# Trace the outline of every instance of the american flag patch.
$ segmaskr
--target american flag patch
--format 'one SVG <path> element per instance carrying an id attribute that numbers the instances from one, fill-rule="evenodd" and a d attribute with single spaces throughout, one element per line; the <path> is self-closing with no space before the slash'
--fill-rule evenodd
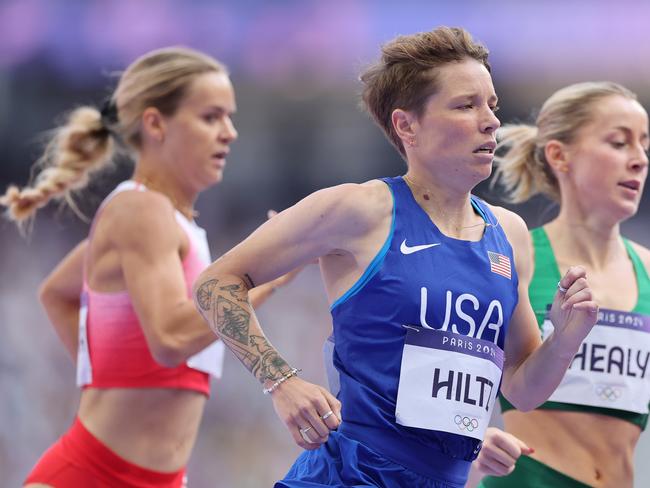
<path id="1" fill-rule="evenodd" d="M 511 280 L 511 267 L 510 260 L 507 256 L 494 252 L 488 251 L 488 255 L 490 263 L 490 270 L 495 273 L 505 277 Z"/>

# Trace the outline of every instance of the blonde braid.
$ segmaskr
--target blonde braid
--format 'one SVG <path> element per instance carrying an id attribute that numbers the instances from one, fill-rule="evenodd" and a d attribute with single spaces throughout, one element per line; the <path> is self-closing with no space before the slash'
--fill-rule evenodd
<path id="1" fill-rule="evenodd" d="M 4 196 L 0 197 L 0 204 L 7 207 L 9 218 L 16 222 L 22 222 L 33 216 L 37 210 L 53 199 L 65 198 L 70 199 L 71 191 L 86 187 L 91 173 L 104 167 L 111 159 L 115 145 L 108 129 L 103 126 L 100 111 L 92 107 L 80 107 L 70 113 L 65 124 L 54 131 L 54 133 L 37 165 L 44 168 L 37 177 L 33 185 L 20 189 L 14 185 L 9 187 Z"/>
<path id="2" fill-rule="evenodd" d="M 104 167 L 113 157 L 118 135 L 123 148 L 132 150 L 132 155 L 142 149 L 141 116 L 148 107 L 154 107 L 167 117 L 174 114 L 193 80 L 199 75 L 209 72 L 227 72 L 226 68 L 215 59 L 201 52 L 181 47 L 170 47 L 149 52 L 132 63 L 123 74 L 111 98 L 100 111 L 96 108 L 86 106 L 75 109 L 68 116 L 67 123 L 56 129 L 37 165 L 43 169 L 37 177 L 33 185 L 21 189 L 11 185 L 0 199 L 0 204 L 8 208 L 8 215 L 10 219 L 20 224 L 34 215 L 36 211 L 53 199 L 64 199 L 78 213 L 71 193 L 86 186 L 92 173 Z"/>

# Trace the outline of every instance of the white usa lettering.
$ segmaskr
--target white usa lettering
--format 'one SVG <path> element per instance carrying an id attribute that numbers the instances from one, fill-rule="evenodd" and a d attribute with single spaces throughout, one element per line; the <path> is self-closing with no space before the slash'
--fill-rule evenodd
<path id="1" fill-rule="evenodd" d="M 486 310 L 477 331 L 475 318 L 480 306 L 479 300 L 473 295 L 469 293 L 465 293 L 461 294 L 454 299 L 451 291 L 447 289 L 446 296 L 445 317 L 442 326 L 435 329 L 445 331 L 447 331 L 451 325 L 451 332 L 461 335 L 482 339 L 486 329 L 494 331 L 494 336 L 492 340 L 497 345 L 501 328 L 503 324 L 503 311 L 500 301 L 495 299 L 491 301 Z M 428 299 L 428 291 L 426 287 L 421 287 L 420 325 L 425 328 L 434 329 L 427 323 Z M 456 313 L 452 323 L 452 309 Z M 469 308 L 465 304 L 469 301 Z M 492 317 L 496 314 L 496 318 Z"/>

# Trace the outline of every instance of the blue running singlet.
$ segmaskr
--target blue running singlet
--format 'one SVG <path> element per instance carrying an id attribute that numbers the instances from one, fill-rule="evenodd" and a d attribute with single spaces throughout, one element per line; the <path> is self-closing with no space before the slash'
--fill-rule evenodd
<path id="1" fill-rule="evenodd" d="M 498 221 L 483 201 L 471 196 L 474 210 L 487 222 L 482 240 L 474 242 L 450 238 L 441 233 L 417 202 L 402 177 L 383 179 L 392 192 L 394 204 L 391 229 L 385 243 L 360 279 L 342 296 L 332 304 L 334 346 L 332 356 L 340 385 L 338 397 L 342 403 L 342 423 L 338 431 L 340 435 L 365 445 L 386 459 L 449 486 L 464 486 L 471 463 L 480 450 L 482 435 L 477 436 L 477 420 L 469 413 L 494 401 L 499 385 L 500 375 L 492 381 L 477 374 L 460 371 L 463 364 L 477 360 L 494 369 L 498 359 L 503 362 L 502 351 L 509 321 L 517 302 L 517 279 L 512 249 Z M 425 399 L 433 397 L 452 413 L 445 431 L 430 427 L 442 413 L 438 408 L 413 401 L 408 389 L 414 385 Z M 407 385 L 405 369 L 408 364 L 409 374 L 422 370 L 416 356 L 422 351 L 440 360 L 440 367 L 431 367 Z M 314 456 L 329 456 L 326 445 L 304 457 L 314 463 Z"/>

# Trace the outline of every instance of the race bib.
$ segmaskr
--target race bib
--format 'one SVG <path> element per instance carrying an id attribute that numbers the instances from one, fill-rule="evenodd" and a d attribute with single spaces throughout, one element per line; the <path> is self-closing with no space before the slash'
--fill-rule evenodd
<path id="1" fill-rule="evenodd" d="M 88 296 L 85 290 L 81 292 L 78 329 L 78 344 L 76 370 L 76 386 L 83 386 L 92 382 L 92 368 L 89 351 L 87 335 Z"/>
<path id="2" fill-rule="evenodd" d="M 549 399 L 550 401 L 615 409 L 644 414 L 648 413 L 650 398 L 650 316 L 629 312 L 601 309 L 598 315 L 598 321 L 581 345 L 561 383 Z M 542 331 L 544 341 L 550 336 L 554 329 L 547 312 Z"/>
<path id="3" fill-rule="evenodd" d="M 501 379 L 504 357 L 503 351 L 492 342 L 444 331 L 409 327 L 404 344 L 396 407 L 396 422 L 401 425 L 458 434 L 482 440 L 489 421 Z"/>

